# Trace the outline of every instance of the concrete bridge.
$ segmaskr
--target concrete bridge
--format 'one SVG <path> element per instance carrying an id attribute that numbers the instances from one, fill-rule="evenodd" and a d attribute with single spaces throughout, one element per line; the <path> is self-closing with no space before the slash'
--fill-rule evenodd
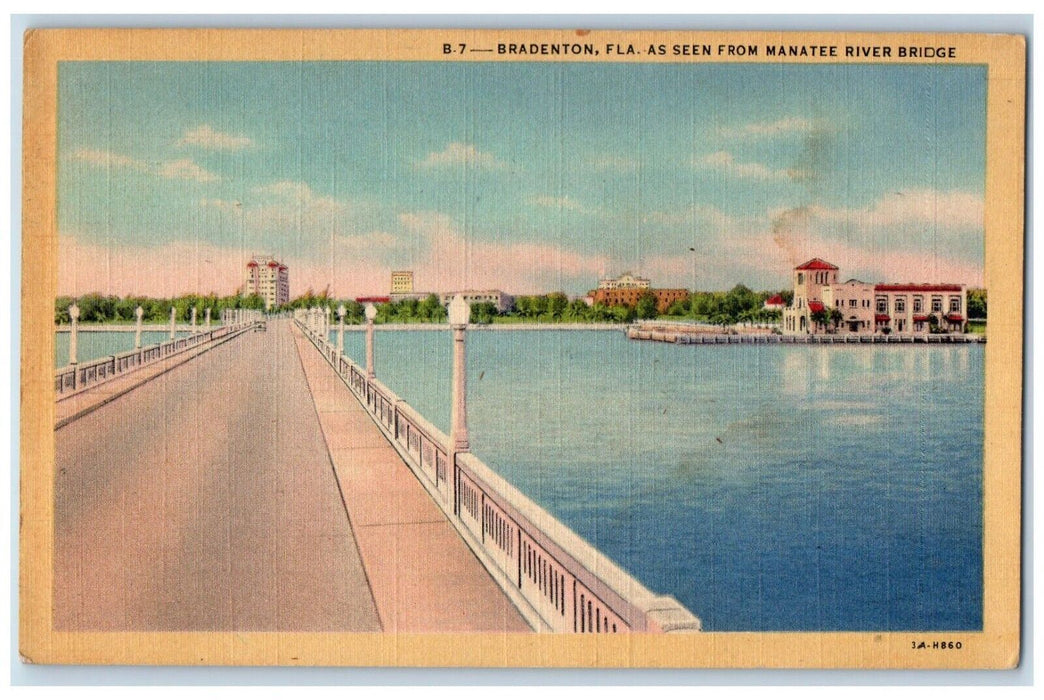
<path id="1" fill-rule="evenodd" d="M 432 632 L 606 632 L 698 630 L 699 621 L 672 598 L 655 595 L 499 477 L 458 442 L 439 431 L 327 340 L 328 322 L 313 312 L 294 319 L 269 320 L 265 332 L 252 320 L 189 336 L 162 351 L 136 351 L 132 365 L 118 356 L 97 361 L 93 372 L 82 367 L 56 371 L 54 623 L 57 630 L 182 630 Z M 456 328 L 463 354 L 463 327 Z"/>

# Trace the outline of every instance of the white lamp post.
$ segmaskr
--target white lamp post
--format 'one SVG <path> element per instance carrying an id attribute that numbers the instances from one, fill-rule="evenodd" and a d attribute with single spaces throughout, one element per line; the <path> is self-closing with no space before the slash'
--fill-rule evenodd
<path id="1" fill-rule="evenodd" d="M 169 337 L 171 341 L 175 338 L 176 308 L 172 305 L 170 315 L 170 324 Z"/>
<path id="2" fill-rule="evenodd" d="M 338 341 L 337 347 L 339 355 L 343 355 L 344 349 L 344 318 L 346 313 L 346 309 L 343 303 L 337 307 L 337 313 L 339 318 Z"/>
<path id="3" fill-rule="evenodd" d="M 211 307 L 206 307 L 204 317 L 205 328 L 209 331 L 211 324 Z"/>
<path id="4" fill-rule="evenodd" d="M 374 357 L 374 320 L 377 315 L 377 308 L 371 303 L 367 303 L 365 309 L 365 316 L 367 321 L 366 334 L 366 359 L 367 377 L 372 380 L 375 376 Z"/>
<path id="5" fill-rule="evenodd" d="M 690 294 L 690 313 L 695 320 L 695 307 L 696 277 L 696 251 L 695 247 L 690 247 L 689 250 L 692 254 L 691 256 L 692 268 L 692 288 Z"/>
<path id="6" fill-rule="evenodd" d="M 197 310 L 194 305 L 191 310 L 191 333 L 194 334 L 196 333 L 197 317 Z"/>
<path id="7" fill-rule="evenodd" d="M 467 424 L 466 391 L 465 332 L 470 316 L 470 306 L 461 295 L 456 295 L 450 303 L 448 311 L 454 338 L 452 399 L 451 416 L 451 441 L 456 452 L 466 452 L 470 450 Z"/>
<path id="8" fill-rule="evenodd" d="M 73 365 L 77 364 L 77 338 L 78 320 L 80 315 L 80 311 L 77 305 L 74 303 L 69 307 L 68 311 L 71 322 L 69 349 L 69 364 Z"/>
<path id="9" fill-rule="evenodd" d="M 135 345 L 135 349 L 140 349 L 141 347 L 142 322 L 144 310 L 139 304 L 135 310 L 136 322 Z"/>

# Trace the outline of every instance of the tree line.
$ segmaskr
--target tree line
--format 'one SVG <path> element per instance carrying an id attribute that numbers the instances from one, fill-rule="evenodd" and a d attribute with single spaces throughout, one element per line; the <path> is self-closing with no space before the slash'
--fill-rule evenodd
<path id="1" fill-rule="evenodd" d="M 265 300 L 259 295 L 242 296 L 238 295 L 218 296 L 214 294 L 201 295 L 189 294 L 175 297 L 161 298 L 131 295 L 123 297 L 90 293 L 78 297 L 60 296 L 55 299 L 55 324 L 70 324 L 69 307 L 75 302 L 80 311 L 79 319 L 80 323 L 128 323 L 136 321 L 136 308 L 140 305 L 143 310 L 143 323 L 166 323 L 170 321 L 171 308 L 175 308 L 175 321 L 180 322 L 190 322 L 193 307 L 197 312 L 197 321 L 202 324 L 206 309 L 210 309 L 213 322 L 219 322 L 223 309 L 265 309 Z"/>
<path id="2" fill-rule="evenodd" d="M 737 285 L 726 292 L 699 291 L 673 303 L 663 313 L 658 309 L 655 295 L 650 290 L 642 294 L 634 306 L 588 304 L 582 299 L 571 300 L 562 292 L 516 296 L 513 307 L 502 312 L 491 302 L 472 303 L 471 322 L 476 323 L 501 323 L 522 322 L 545 323 L 630 323 L 637 319 L 689 319 L 720 325 L 779 322 L 780 311 L 764 310 L 764 302 L 777 293 L 787 305 L 793 300 L 791 290 L 755 291 L 743 285 Z M 197 318 L 201 322 L 208 307 L 214 321 L 219 320 L 223 309 L 265 309 L 265 300 L 257 295 L 186 295 L 170 298 L 135 296 L 122 297 L 94 293 L 75 298 L 67 296 L 56 297 L 55 324 L 69 324 L 68 308 L 75 300 L 80 310 L 80 321 L 86 323 L 122 323 L 135 321 L 135 308 L 140 305 L 144 312 L 143 321 L 149 323 L 169 322 L 171 306 L 175 308 L 177 322 L 189 322 L 192 307 L 197 310 Z M 410 299 L 377 304 L 376 323 L 441 323 L 447 320 L 447 311 L 435 293 L 421 300 Z M 317 293 L 310 289 L 272 312 L 319 307 L 337 309 L 342 303 L 346 310 L 345 323 L 352 324 L 364 323 L 364 306 L 353 299 L 332 298 L 327 289 Z M 968 289 L 967 315 L 973 319 L 985 319 L 987 314 L 986 289 Z"/>

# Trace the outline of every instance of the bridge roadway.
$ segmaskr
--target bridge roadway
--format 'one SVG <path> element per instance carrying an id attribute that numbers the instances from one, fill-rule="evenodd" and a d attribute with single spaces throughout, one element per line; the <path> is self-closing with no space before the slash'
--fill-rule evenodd
<path id="1" fill-rule="evenodd" d="M 433 504 L 428 511 L 416 495 L 422 488 L 392 448 L 378 449 L 372 434 L 381 435 L 346 388 L 340 397 L 314 360 L 322 360 L 307 342 L 298 348 L 289 321 L 268 322 L 268 333 L 249 333 L 213 349 L 56 430 L 53 620 L 57 630 L 417 631 L 520 631 L 529 628 L 459 537 L 446 538 L 452 527 Z M 351 402 L 334 407 L 335 425 L 320 426 L 317 404 L 330 415 L 330 400 Z M 352 445 L 366 446 L 358 466 L 349 459 Z M 330 453 L 339 454 L 343 482 L 339 485 Z M 321 398 L 313 398 L 308 382 L 321 384 Z"/>

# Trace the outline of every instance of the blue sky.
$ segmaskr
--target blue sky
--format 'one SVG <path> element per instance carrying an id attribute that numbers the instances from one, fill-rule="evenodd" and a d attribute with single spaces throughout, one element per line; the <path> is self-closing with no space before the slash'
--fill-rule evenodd
<path id="1" fill-rule="evenodd" d="M 273 253 L 290 264 L 292 295 L 311 287 L 348 295 L 387 292 L 390 269 L 414 269 L 420 289 L 498 288 L 517 293 L 561 289 L 575 295 L 595 286 L 598 276 L 630 270 L 650 277 L 658 285 L 724 289 L 741 282 L 757 288 L 782 288 L 794 263 L 820 255 L 866 281 L 982 281 L 986 78 L 983 66 L 935 66 L 385 62 L 265 63 L 118 63 L 62 63 L 59 73 L 59 183 L 60 293 L 234 291 L 250 253 Z"/>

